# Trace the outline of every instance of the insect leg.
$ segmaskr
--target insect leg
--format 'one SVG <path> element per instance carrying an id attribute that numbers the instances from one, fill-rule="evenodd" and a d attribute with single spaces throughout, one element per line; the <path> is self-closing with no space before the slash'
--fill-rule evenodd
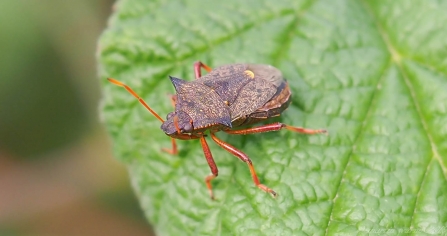
<path id="1" fill-rule="evenodd" d="M 109 82 L 110 82 L 118 86 L 124 87 L 124 88 L 136 98 L 137 98 L 142 105 L 150 112 L 159 120 L 163 123 L 165 121 L 153 110 L 152 110 L 142 98 L 128 86 L 125 84 L 119 81 L 112 78 L 108 78 Z"/>
<path id="2" fill-rule="evenodd" d="M 195 77 L 197 79 L 201 77 L 201 68 L 204 68 L 207 72 L 211 72 L 212 69 L 208 66 L 204 64 L 200 61 L 198 61 L 194 63 L 194 67 Z"/>
<path id="3" fill-rule="evenodd" d="M 172 149 L 164 148 L 162 148 L 162 151 L 166 152 L 170 154 L 174 155 L 178 154 L 178 151 L 175 139 L 171 137 L 171 139 Z"/>
<path id="4" fill-rule="evenodd" d="M 277 197 L 277 193 L 273 190 L 262 184 L 260 182 L 257 175 L 256 174 L 254 167 L 251 160 L 250 159 L 246 154 L 227 143 L 219 139 L 211 132 L 211 136 L 214 141 L 220 146 L 244 162 L 247 163 L 254 183 L 257 187 L 266 192 L 271 194 L 273 197 Z"/>
<path id="5" fill-rule="evenodd" d="M 177 101 L 177 95 L 169 95 L 171 102 L 172 106 L 175 108 Z"/>
<path id="6" fill-rule="evenodd" d="M 204 136 L 203 135 L 200 139 L 202 147 L 204 153 L 212 174 L 209 175 L 205 178 L 205 182 L 209 191 L 210 195 L 210 198 L 214 200 L 214 195 L 212 190 L 211 181 L 218 176 L 218 169 L 215 163 L 212 155 L 208 145 L 206 141 Z"/>
<path id="7" fill-rule="evenodd" d="M 278 123 L 274 123 L 260 126 L 256 127 L 239 130 L 226 130 L 225 132 L 229 134 L 235 134 L 239 135 L 239 134 L 243 135 L 248 134 L 260 133 L 272 131 L 277 131 L 282 129 L 286 129 L 292 131 L 301 133 L 306 134 L 312 134 L 327 133 L 327 130 L 323 129 L 306 129 L 306 128 L 290 126 L 282 123 L 276 122 Z"/>

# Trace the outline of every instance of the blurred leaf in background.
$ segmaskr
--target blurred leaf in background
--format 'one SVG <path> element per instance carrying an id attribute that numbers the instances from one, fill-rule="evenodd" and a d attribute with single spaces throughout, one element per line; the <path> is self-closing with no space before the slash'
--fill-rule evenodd
<path id="1" fill-rule="evenodd" d="M 348 0 L 290 1 L 170 1 L 120 0 L 100 43 L 101 77 L 105 93 L 104 114 L 117 157 L 129 167 L 134 188 L 147 217 L 160 235 L 330 235 L 365 233 L 381 230 L 423 232 L 427 234 L 445 234 L 447 219 L 447 92 L 447 1 L 360 1 Z M 262 181 L 280 194 L 276 200 L 253 186 L 247 166 L 214 144 L 209 144 L 220 170 L 214 185 L 217 201 L 210 201 L 203 181 L 209 171 L 198 141 L 180 142 L 180 154 L 174 157 L 160 150 L 170 146 L 169 138 L 159 129 L 160 123 L 126 91 L 107 82 L 105 77 L 114 77 L 128 84 L 163 116 L 173 109 L 167 95 L 174 91 L 167 76 L 171 75 L 189 80 L 193 79 L 192 63 L 198 59 L 212 66 L 238 62 L 265 63 L 272 64 L 281 69 L 288 80 L 294 94 L 292 105 L 279 120 L 288 124 L 313 128 L 328 128 L 330 136 L 305 136 L 286 131 L 241 137 L 220 136 L 251 156 Z"/>
<path id="2" fill-rule="evenodd" d="M 112 158 L 108 139 L 98 121 L 98 106 L 100 95 L 95 58 L 97 39 L 101 31 L 106 26 L 106 19 L 111 12 L 113 1 L 109 0 L 91 1 L 87 0 L 75 1 L 36 1 L 19 0 L 15 1 L 0 1 L 0 175 L 0 235 L 123 235 L 127 233 L 133 235 L 151 235 L 150 227 L 142 219 L 141 212 L 128 183 L 126 170 Z"/>
<path id="3" fill-rule="evenodd" d="M 0 45 L 0 56 L 2 76 L 0 88 L 0 147 L 22 157 L 36 156 L 47 151 L 67 144 L 80 137 L 87 129 L 92 127 L 92 117 L 88 117 L 86 107 L 82 103 L 82 94 L 76 91 L 76 87 L 71 85 L 78 74 L 70 74 L 70 68 L 66 66 L 62 49 L 57 43 L 63 40 L 54 37 L 50 34 L 56 24 L 50 28 L 46 18 L 61 19 L 50 14 L 39 14 L 34 7 L 29 7 L 30 2 L 20 1 L 1 1 L 0 6 L 3 10 L 0 16 L 0 30 L 2 34 Z M 37 3 L 31 4 L 41 8 L 45 7 Z M 18 11 L 22 11 L 21 17 L 17 17 Z M 76 41 L 71 40 L 71 44 L 76 45 Z M 78 38 L 77 43 L 83 40 Z M 53 34 L 60 34 L 58 31 Z M 74 33 L 66 29 L 67 32 Z"/>

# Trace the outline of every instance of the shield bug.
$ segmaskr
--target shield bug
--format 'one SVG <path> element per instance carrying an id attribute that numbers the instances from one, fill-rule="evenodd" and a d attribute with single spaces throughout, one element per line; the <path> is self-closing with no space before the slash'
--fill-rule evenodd
<path id="1" fill-rule="evenodd" d="M 162 122 L 161 128 L 167 135 L 171 137 L 172 149 L 163 149 L 168 153 L 177 154 L 177 148 L 175 139 L 187 140 L 194 139 L 199 139 L 206 159 L 211 170 L 211 174 L 206 177 L 205 181 L 211 198 L 214 199 L 211 181 L 218 176 L 218 169 L 215 163 L 211 152 L 205 138 L 208 131 L 213 141 L 248 165 L 254 184 L 259 188 L 275 197 L 277 193 L 270 188 L 260 183 L 251 160 L 246 154 L 227 143 L 216 137 L 215 132 L 223 131 L 229 134 L 240 135 L 259 133 L 285 129 L 296 132 L 307 134 L 328 133 L 323 128 L 315 130 L 292 126 L 277 122 L 250 128 L 234 129 L 239 127 L 253 124 L 279 115 L 287 108 L 291 101 L 291 92 L 287 82 L 280 71 L 274 66 L 258 64 L 231 64 L 212 69 L 201 62 L 196 62 L 194 66 L 195 80 L 187 81 L 170 76 L 171 81 L 177 93 L 171 97 L 176 110 L 167 115 L 164 121 L 141 97 L 128 86 L 123 83 L 111 78 L 108 79 L 111 83 L 123 87 L 130 93 L 159 120 Z M 206 70 L 208 74 L 201 76 L 201 68 Z"/>

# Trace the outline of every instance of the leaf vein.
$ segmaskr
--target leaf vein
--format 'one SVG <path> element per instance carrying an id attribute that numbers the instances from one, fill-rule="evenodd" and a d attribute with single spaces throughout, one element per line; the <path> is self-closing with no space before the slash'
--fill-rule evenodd
<path id="1" fill-rule="evenodd" d="M 330 214 L 327 226 L 326 225 L 326 230 L 325 235 L 328 235 L 329 226 L 334 219 L 333 220 L 334 206 L 335 202 L 338 197 L 338 193 L 342 184 L 344 181 L 346 173 L 347 167 L 348 167 L 354 151 L 356 147 L 356 144 L 363 133 L 362 131 L 363 131 L 366 125 L 366 120 L 370 117 L 372 110 L 373 104 L 375 101 L 377 97 L 377 93 L 380 82 L 385 78 L 386 72 L 390 67 L 392 63 L 388 63 L 388 65 L 384 67 L 383 71 L 382 71 L 381 75 L 377 81 L 369 103 L 367 107 L 368 107 L 368 109 L 362 121 L 361 125 L 354 141 L 352 145 L 351 150 L 348 154 L 348 159 L 345 166 L 343 168 L 343 173 L 338 184 L 337 188 L 335 192 L 336 193 L 332 201 L 333 202 L 330 210 Z"/>
<path id="2" fill-rule="evenodd" d="M 432 151 L 432 155 L 431 160 L 427 165 L 424 172 L 424 176 L 420 185 L 416 196 L 416 200 L 414 205 L 413 212 L 410 222 L 410 228 L 414 227 L 413 226 L 413 222 L 417 204 L 418 204 L 421 194 L 422 187 L 425 180 L 425 178 L 433 160 L 434 159 L 438 161 L 443 171 L 444 177 L 447 179 L 446 175 L 447 173 L 446 165 L 443 161 L 440 155 L 436 144 L 432 136 L 429 131 L 427 122 L 424 118 L 420 105 L 418 102 L 414 88 L 408 76 L 403 68 L 401 61 L 402 56 L 399 54 L 394 46 L 391 42 L 388 35 L 380 24 L 377 18 L 369 7 L 366 1 L 362 1 L 362 2 L 367 10 L 376 23 L 376 26 L 383 40 L 386 45 L 388 50 L 393 56 L 393 63 L 395 63 L 401 73 L 405 83 L 410 93 L 411 99 L 414 106 L 420 122 L 421 122 L 423 129 L 430 144 Z"/>

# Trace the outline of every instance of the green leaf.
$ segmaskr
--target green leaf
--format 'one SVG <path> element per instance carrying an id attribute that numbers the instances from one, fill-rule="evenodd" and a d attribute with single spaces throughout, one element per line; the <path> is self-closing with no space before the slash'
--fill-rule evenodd
<path id="1" fill-rule="evenodd" d="M 334 235 L 357 233 L 364 234 L 447 234 L 447 23 L 447 0 L 414 0 L 373 1 L 337 0 L 302 1 L 287 0 L 277 1 L 207 1 L 203 0 L 175 1 L 120 0 L 99 44 L 99 57 L 104 94 L 103 115 L 114 143 L 115 155 L 129 167 L 132 182 L 146 216 L 160 235 Z M 247 166 L 209 140 L 210 147 L 219 168 L 219 176 L 213 183 L 217 201 L 210 201 L 203 178 L 210 172 L 198 140 L 179 142 L 180 155 L 173 156 L 161 151 L 162 147 L 170 147 L 170 140 L 160 129 L 160 123 L 125 90 L 106 82 L 105 77 L 114 77 L 129 85 L 163 116 L 173 110 L 168 95 L 175 93 L 167 75 L 193 80 L 193 62 L 198 60 L 212 66 L 241 62 L 272 64 L 281 70 L 288 80 L 293 93 L 293 102 L 278 120 L 289 125 L 329 129 L 330 135 L 307 136 L 286 131 L 244 136 L 217 135 L 250 155 L 262 183 L 279 192 L 279 197 L 274 199 L 253 185 Z"/>

